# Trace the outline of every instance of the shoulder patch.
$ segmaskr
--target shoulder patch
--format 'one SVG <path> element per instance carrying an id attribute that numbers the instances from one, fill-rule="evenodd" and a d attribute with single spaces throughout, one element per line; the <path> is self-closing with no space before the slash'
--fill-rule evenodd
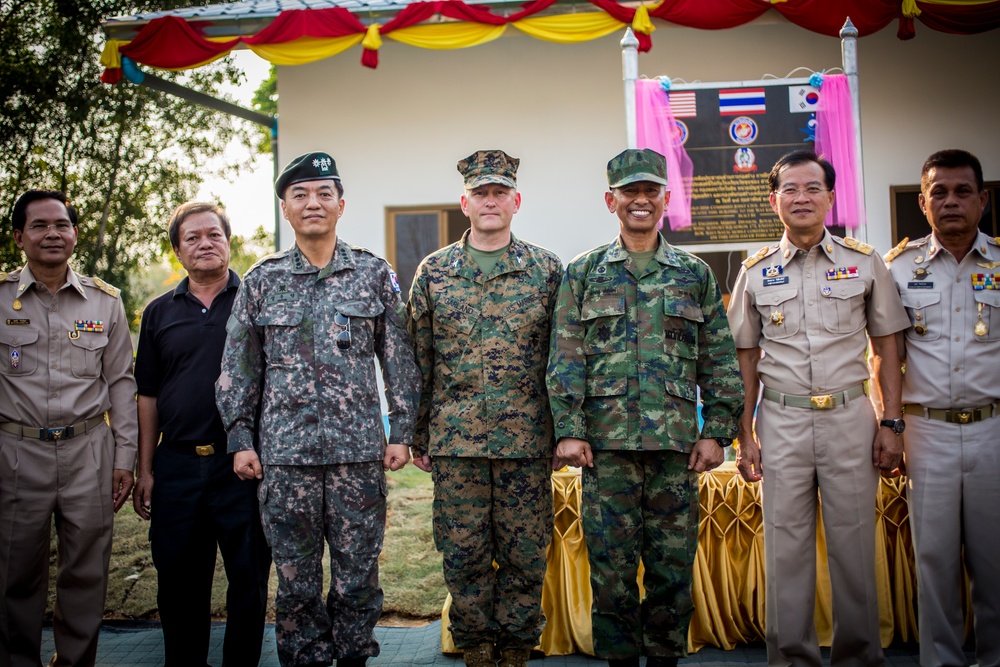
<path id="1" fill-rule="evenodd" d="M 753 267 L 758 262 L 772 254 L 778 250 L 779 245 L 774 245 L 772 246 L 764 246 L 755 253 L 742 262 L 743 266 L 748 269 Z"/>
<path id="2" fill-rule="evenodd" d="M 908 237 L 904 237 L 897 246 L 896 246 L 884 255 L 883 259 L 886 264 L 888 264 L 900 254 L 904 251 L 909 241 Z"/>
<path id="3" fill-rule="evenodd" d="M 118 298 L 120 294 L 120 289 L 110 285 L 97 276 L 92 278 L 94 285 L 102 291 L 114 298 Z"/>

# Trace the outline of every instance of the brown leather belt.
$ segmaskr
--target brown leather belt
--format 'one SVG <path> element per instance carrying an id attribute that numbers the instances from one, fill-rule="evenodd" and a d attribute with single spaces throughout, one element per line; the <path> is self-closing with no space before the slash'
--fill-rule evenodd
<path id="1" fill-rule="evenodd" d="M 37 439 L 47 441 L 56 441 L 69 439 L 92 430 L 98 426 L 107 422 L 103 413 L 79 423 L 70 425 L 46 428 L 33 427 L 12 422 L 0 423 L 0 430 L 22 437 Z"/>
<path id="2" fill-rule="evenodd" d="M 823 409 L 831 409 L 845 404 L 850 400 L 858 398 L 864 395 L 864 385 L 860 384 L 846 390 L 824 395 L 804 396 L 786 394 L 764 387 L 763 392 L 763 398 L 786 406 L 818 410 Z"/>
<path id="3" fill-rule="evenodd" d="M 921 416 L 935 420 L 959 424 L 967 424 L 982 421 L 997 416 L 1000 412 L 1000 400 L 985 406 L 962 410 L 927 408 L 918 404 L 905 404 L 902 409 L 903 413 Z"/>

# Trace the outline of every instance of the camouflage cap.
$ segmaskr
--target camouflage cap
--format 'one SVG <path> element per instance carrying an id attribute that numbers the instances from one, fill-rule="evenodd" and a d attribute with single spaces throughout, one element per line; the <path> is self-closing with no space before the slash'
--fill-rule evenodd
<path id="1" fill-rule="evenodd" d="M 484 184 L 495 183 L 503 185 L 507 187 L 516 188 L 516 174 L 519 164 L 519 159 L 510 156 L 500 150 L 480 150 L 457 163 L 457 169 L 463 176 L 466 188 L 474 188 Z"/>
<path id="2" fill-rule="evenodd" d="M 607 165 L 607 173 L 609 188 L 617 188 L 634 182 L 646 181 L 666 186 L 667 182 L 666 158 L 654 150 L 646 148 L 647 149 L 627 149 L 610 160 Z"/>
<path id="3" fill-rule="evenodd" d="M 279 199 L 284 199 L 284 193 L 288 186 L 296 183 L 315 180 L 333 180 L 339 183 L 341 181 L 334 159 L 324 152 L 313 152 L 297 157 L 287 164 L 275 182 L 275 192 Z"/>

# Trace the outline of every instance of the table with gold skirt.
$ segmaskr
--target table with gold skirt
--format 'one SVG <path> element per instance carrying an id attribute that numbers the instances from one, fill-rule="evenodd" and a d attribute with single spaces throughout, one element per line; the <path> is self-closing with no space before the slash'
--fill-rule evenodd
<path id="1" fill-rule="evenodd" d="M 761 486 L 744 482 L 732 462 L 700 476 L 700 517 L 699 539 L 694 568 L 693 591 L 695 607 L 688 635 L 688 650 L 693 652 L 708 644 L 728 650 L 741 643 L 763 641 L 765 617 L 763 517 L 760 504 Z M 547 620 L 538 648 L 547 655 L 592 654 L 590 573 L 580 514 L 581 484 L 579 469 L 568 469 L 552 474 L 555 516 L 553 538 L 547 552 L 548 563 L 541 602 Z M 881 480 L 876 500 L 876 561 L 882 646 L 888 646 L 895 638 L 907 643 L 917 640 L 916 583 L 905 493 L 905 477 Z M 817 588 L 815 620 L 821 645 L 829 646 L 832 634 L 830 581 L 826 564 L 826 547 L 822 521 L 817 522 Z M 449 596 L 442 613 L 442 650 L 446 653 L 458 652 L 448 630 Z"/>

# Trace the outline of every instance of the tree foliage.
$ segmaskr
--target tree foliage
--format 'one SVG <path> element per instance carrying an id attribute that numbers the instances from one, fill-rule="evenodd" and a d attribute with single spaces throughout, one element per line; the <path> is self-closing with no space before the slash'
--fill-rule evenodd
<path id="1" fill-rule="evenodd" d="M 63 190 L 80 214 L 80 234 L 73 266 L 82 274 L 97 275 L 122 288 L 128 311 L 143 304 L 132 303 L 129 275 L 145 265 L 159 261 L 169 249 L 164 230 L 171 210 L 196 193 L 204 172 L 195 167 L 222 153 L 229 141 L 237 136 L 250 150 L 254 135 L 248 123 L 126 81 L 113 86 L 101 83 L 99 56 L 104 41 L 99 22 L 108 17 L 202 3 L 190 0 L 17 0 L 0 6 L 0 217 L 0 269 L 20 266 L 22 255 L 14 243 L 8 215 L 19 193 L 34 187 Z M 186 73 L 155 73 L 216 97 L 222 83 L 238 84 L 243 74 L 226 60 Z"/>
<path id="2" fill-rule="evenodd" d="M 251 103 L 254 110 L 274 117 L 278 116 L 278 97 L 276 67 L 271 65 L 268 78 L 263 81 L 255 92 Z M 269 130 L 258 126 L 259 141 L 256 146 L 259 153 L 270 153 L 272 149 L 272 138 Z"/>

